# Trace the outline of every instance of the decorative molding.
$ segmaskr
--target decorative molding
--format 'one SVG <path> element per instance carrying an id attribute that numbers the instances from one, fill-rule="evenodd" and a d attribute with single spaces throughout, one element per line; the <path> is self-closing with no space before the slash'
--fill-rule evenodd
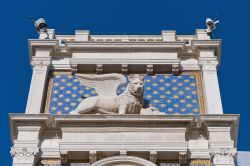
<path id="1" fill-rule="evenodd" d="M 187 160 L 188 156 L 187 157 L 187 152 L 179 152 L 179 163 L 182 164 L 187 164 Z"/>
<path id="2" fill-rule="evenodd" d="M 91 164 L 97 161 L 97 155 L 96 151 L 89 151 L 89 163 Z"/>
<path id="3" fill-rule="evenodd" d="M 126 64 L 122 64 L 121 67 L 121 74 L 128 74 L 128 65 Z"/>
<path id="4" fill-rule="evenodd" d="M 152 163 L 156 163 L 157 161 L 157 151 L 150 151 L 150 160 Z"/>
<path id="5" fill-rule="evenodd" d="M 70 66 L 71 68 L 71 72 L 74 76 L 75 73 L 77 73 L 77 65 L 72 65 Z"/>
<path id="6" fill-rule="evenodd" d="M 96 74 L 102 74 L 103 72 L 103 65 L 101 64 L 97 64 L 96 67 Z"/>
<path id="7" fill-rule="evenodd" d="M 61 151 L 60 153 L 61 163 L 65 164 L 68 163 L 68 155 L 67 151 Z"/>
<path id="8" fill-rule="evenodd" d="M 24 147 L 22 148 L 18 148 L 12 147 L 10 153 L 12 157 L 14 162 L 17 163 L 32 163 L 39 158 L 40 154 L 40 149 L 38 147 L 34 148 L 28 148 Z"/>
<path id="9" fill-rule="evenodd" d="M 147 65 L 147 74 L 149 75 L 153 75 L 154 73 L 153 65 L 152 64 L 148 64 L 150 65 Z"/>
<path id="10" fill-rule="evenodd" d="M 179 64 L 175 64 L 173 65 L 172 66 L 172 74 L 175 75 L 179 75 L 181 71 L 180 69 L 180 65 Z"/>

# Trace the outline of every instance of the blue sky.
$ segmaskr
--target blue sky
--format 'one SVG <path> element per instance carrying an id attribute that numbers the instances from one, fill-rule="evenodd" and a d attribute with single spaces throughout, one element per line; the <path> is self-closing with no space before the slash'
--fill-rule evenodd
<path id="1" fill-rule="evenodd" d="M 205 28 L 205 17 L 212 17 L 217 14 L 221 24 L 214 34 L 214 38 L 218 38 L 223 39 L 222 56 L 222 61 L 218 72 L 224 112 L 228 114 L 241 114 L 240 125 L 238 148 L 240 150 L 250 150 L 250 133 L 249 124 L 250 110 L 249 106 L 250 84 L 249 64 L 250 60 L 249 50 L 250 42 L 250 33 L 249 29 L 250 25 L 250 9 L 248 1 L 235 1 L 217 0 L 201 1 L 195 0 L 191 1 L 177 0 L 173 1 L 165 0 L 84 0 L 59 1 L 45 0 L 40 1 L 16 0 L 0 0 L 1 39 L 1 63 L 0 67 L 1 73 L 0 89 L 1 89 L 0 101 L 1 105 L 0 125 L 0 155 L 1 153 L 0 165 L 5 166 L 11 165 L 11 159 L 9 152 L 11 144 L 10 140 L 8 112 L 23 113 L 24 114 L 31 76 L 31 68 L 29 64 L 27 39 L 32 38 L 37 38 L 37 34 L 32 23 L 27 17 L 31 15 L 36 18 L 43 17 L 45 18 L 50 28 L 56 28 L 56 33 L 73 34 L 75 29 L 87 29 L 94 33 L 146 33 L 151 34 L 160 33 L 161 30 L 176 30 L 178 34 L 194 34 L 196 29 Z"/>

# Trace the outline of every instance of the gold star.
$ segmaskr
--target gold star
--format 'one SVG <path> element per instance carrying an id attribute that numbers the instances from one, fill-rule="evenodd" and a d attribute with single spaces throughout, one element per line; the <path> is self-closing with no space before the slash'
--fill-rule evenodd
<path id="1" fill-rule="evenodd" d="M 196 86 L 196 84 L 195 83 L 191 83 L 191 86 Z"/>
<path id="2" fill-rule="evenodd" d="M 62 102 L 58 102 L 57 104 L 58 106 L 62 106 L 64 104 Z"/>
<path id="3" fill-rule="evenodd" d="M 161 90 L 165 90 L 165 88 L 163 87 L 158 88 Z"/>
<path id="4" fill-rule="evenodd" d="M 56 90 L 52 93 L 57 94 L 58 94 L 58 90 Z"/>
<path id="5" fill-rule="evenodd" d="M 179 98 L 179 96 L 175 95 L 172 97 L 175 99 Z"/>
<path id="6" fill-rule="evenodd" d="M 72 75 L 69 75 L 66 77 L 71 78 L 72 78 Z"/>
<path id="7" fill-rule="evenodd" d="M 71 99 L 67 98 L 66 97 L 65 102 L 69 102 L 70 100 Z"/>
<path id="8" fill-rule="evenodd" d="M 145 96 L 149 99 L 153 97 L 150 95 Z"/>
<path id="9" fill-rule="evenodd" d="M 66 79 L 61 79 L 61 82 L 66 82 Z"/>
<path id="10" fill-rule="evenodd" d="M 190 92 L 193 94 L 197 94 L 197 92 L 195 91 Z"/>
<path id="11" fill-rule="evenodd" d="M 172 108 L 168 108 L 168 111 L 171 112 L 174 110 Z"/>
<path id="12" fill-rule="evenodd" d="M 75 94 L 70 95 L 74 98 L 78 95 Z"/>
<path id="13" fill-rule="evenodd" d="M 181 83 L 179 83 L 178 86 L 183 86 L 183 84 Z"/>
<path id="14" fill-rule="evenodd" d="M 148 91 L 152 89 L 149 87 L 147 87 L 146 90 L 148 90 Z"/>
<path id="15" fill-rule="evenodd" d="M 182 99 L 181 98 L 180 103 L 185 103 L 185 101 L 186 100 Z"/>
<path id="16" fill-rule="evenodd" d="M 52 98 L 52 101 L 57 101 L 59 99 L 55 98 Z"/>
<path id="17" fill-rule="evenodd" d="M 186 89 L 187 91 L 190 90 L 190 87 L 185 87 L 185 91 Z"/>
<path id="18" fill-rule="evenodd" d="M 168 104 L 169 103 L 173 102 L 171 100 L 167 100 Z"/>
<path id="19" fill-rule="evenodd" d="M 186 98 L 189 99 L 192 97 L 189 95 L 187 95 Z"/>
<path id="20" fill-rule="evenodd" d="M 161 100 L 162 99 L 166 97 L 164 95 L 160 95 Z"/>
<path id="21" fill-rule="evenodd" d="M 77 90 L 77 86 L 75 86 L 74 85 L 73 90 Z"/>
<path id="22" fill-rule="evenodd" d="M 65 96 L 63 94 L 59 94 L 59 98 L 61 98 Z"/>
<path id="23" fill-rule="evenodd" d="M 71 94 L 71 92 L 72 91 L 68 90 L 67 89 L 66 94 Z"/>
<path id="24" fill-rule="evenodd" d="M 166 104 L 160 104 L 160 108 L 161 106 L 162 108 L 166 106 Z"/>
<path id="25" fill-rule="evenodd" d="M 60 84 L 57 82 L 56 82 L 52 85 L 57 86 Z"/>
<path id="26" fill-rule="evenodd" d="M 178 108 L 180 106 L 178 104 L 174 104 L 174 107 Z"/>
<path id="27" fill-rule="evenodd" d="M 183 95 L 185 93 L 182 91 L 177 92 L 181 95 Z"/>
<path id="28" fill-rule="evenodd" d="M 175 79 L 173 79 L 172 82 L 174 82 L 174 83 L 178 81 Z"/>
<path id="29" fill-rule="evenodd" d="M 153 86 L 158 86 L 158 83 L 153 83 Z"/>
<path id="30" fill-rule="evenodd" d="M 163 82 L 164 82 L 164 79 L 161 79 L 158 81 Z"/>
<path id="31" fill-rule="evenodd" d="M 158 91 L 153 91 L 153 94 L 158 94 Z"/>
<path id="32" fill-rule="evenodd" d="M 166 83 L 165 86 L 168 86 L 166 87 L 170 86 L 170 83 Z"/>
<path id="33" fill-rule="evenodd" d="M 78 82 L 78 79 L 74 79 L 73 82 Z"/>
<path id="34" fill-rule="evenodd" d="M 192 103 L 197 103 L 197 100 L 192 100 Z"/>
<path id="35" fill-rule="evenodd" d="M 72 83 L 67 83 L 67 86 L 72 86 Z"/>
<path id="36" fill-rule="evenodd" d="M 186 83 L 190 81 L 187 79 L 184 80 L 185 84 Z"/>
<path id="37" fill-rule="evenodd" d="M 159 103 L 159 100 L 155 100 L 157 99 L 153 100 L 154 103 Z"/>
<path id="38" fill-rule="evenodd" d="M 186 109 L 185 108 L 181 108 L 181 112 L 185 112 Z"/>
<path id="39" fill-rule="evenodd" d="M 146 82 L 151 82 L 151 80 L 150 79 L 146 79 Z"/>
<path id="40" fill-rule="evenodd" d="M 192 112 L 198 112 L 200 111 L 196 108 L 192 110 L 194 111 Z"/>
<path id="41" fill-rule="evenodd" d="M 169 78 L 169 76 L 165 75 L 164 78 Z"/>
<path id="42" fill-rule="evenodd" d="M 64 110 L 68 111 L 69 109 L 70 108 L 66 106 L 65 108 L 64 106 Z"/>
<path id="43" fill-rule="evenodd" d="M 56 75 L 55 78 L 60 78 L 61 76 L 60 75 Z"/>
<path id="44" fill-rule="evenodd" d="M 171 91 L 166 91 L 166 94 L 171 94 Z"/>
<path id="45" fill-rule="evenodd" d="M 50 108 L 53 110 L 56 110 L 58 108 L 54 106 L 55 107 Z"/>
<path id="46" fill-rule="evenodd" d="M 178 89 L 177 87 L 173 87 L 172 90 L 174 90 L 174 91 Z"/>
<path id="47" fill-rule="evenodd" d="M 60 86 L 60 90 L 62 90 L 66 88 L 64 86 Z"/>
<path id="48" fill-rule="evenodd" d="M 74 106 L 77 104 L 74 102 L 73 102 L 69 105 Z"/>
<path id="49" fill-rule="evenodd" d="M 192 78 L 192 79 L 196 77 L 192 75 L 189 77 Z"/>
<path id="50" fill-rule="evenodd" d="M 192 104 L 187 104 L 186 107 L 190 108 L 191 106 L 192 108 Z"/>

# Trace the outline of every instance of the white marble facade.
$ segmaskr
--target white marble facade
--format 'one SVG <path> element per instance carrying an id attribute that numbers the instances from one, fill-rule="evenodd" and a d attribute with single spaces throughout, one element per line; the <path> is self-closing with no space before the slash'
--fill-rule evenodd
<path id="1" fill-rule="evenodd" d="M 33 166 L 41 164 L 58 163 L 64 164 L 71 163 L 88 163 L 94 166 L 119 165 L 143 166 L 158 165 L 171 162 L 182 165 L 186 165 L 201 161 L 204 165 L 223 166 L 235 166 L 234 160 L 236 152 L 239 119 L 239 115 L 227 115 L 223 114 L 217 74 L 217 67 L 220 62 L 221 50 L 221 40 L 210 39 L 205 30 L 199 28 L 194 35 L 176 35 L 176 31 L 162 31 L 161 35 L 91 35 L 89 31 L 83 30 L 77 30 L 74 35 L 56 35 L 54 28 L 40 34 L 39 39 L 29 39 L 29 46 L 30 59 L 33 71 L 29 94 L 25 114 L 10 114 L 10 127 L 13 146 L 10 151 L 13 158 L 13 166 Z M 143 74 L 147 75 L 162 74 L 182 75 L 182 73 L 190 73 L 195 72 L 200 74 L 201 97 L 203 105 L 203 111 L 199 116 L 189 115 L 154 115 L 126 114 L 122 115 L 114 114 L 52 115 L 47 111 L 50 86 L 50 72 L 67 72 L 73 75 L 77 73 L 100 74 L 109 73 L 136 74 Z"/>

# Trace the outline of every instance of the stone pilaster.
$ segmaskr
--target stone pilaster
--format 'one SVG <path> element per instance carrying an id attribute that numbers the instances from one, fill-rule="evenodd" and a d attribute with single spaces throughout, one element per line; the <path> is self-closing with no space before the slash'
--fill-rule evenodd
<path id="1" fill-rule="evenodd" d="M 223 111 L 222 106 L 220 93 L 218 80 L 217 73 L 217 69 L 218 61 L 214 58 L 200 58 L 199 61 L 201 68 L 202 72 L 203 88 L 204 100 L 205 98 L 206 104 L 205 102 L 206 108 L 206 112 L 209 114 L 223 114 Z"/>
<path id="2" fill-rule="evenodd" d="M 51 62 L 49 57 L 48 59 L 40 61 L 34 61 L 31 63 L 33 70 L 30 88 L 27 105 L 26 108 L 26 114 L 38 114 L 42 112 L 44 100 L 45 92 L 47 81 L 49 70 Z"/>

